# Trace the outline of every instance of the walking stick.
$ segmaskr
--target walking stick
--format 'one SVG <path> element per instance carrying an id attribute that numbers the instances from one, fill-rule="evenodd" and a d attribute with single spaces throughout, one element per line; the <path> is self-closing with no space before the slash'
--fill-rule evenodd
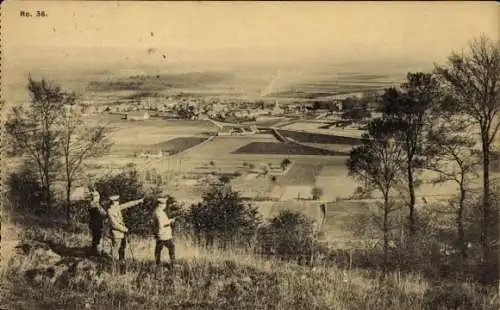
<path id="1" fill-rule="evenodd" d="M 134 253 L 132 247 L 132 245 L 130 241 L 129 235 L 126 235 L 125 237 L 127 242 L 129 246 L 128 245 L 130 252 L 131 256 L 133 261 L 135 261 L 135 258 Z"/>

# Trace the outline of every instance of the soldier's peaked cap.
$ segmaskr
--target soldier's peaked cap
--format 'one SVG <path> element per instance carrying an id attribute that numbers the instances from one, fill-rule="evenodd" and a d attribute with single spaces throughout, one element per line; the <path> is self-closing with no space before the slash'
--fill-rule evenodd
<path id="1" fill-rule="evenodd" d="M 109 199 L 112 201 L 118 201 L 120 197 L 119 195 L 112 195 L 114 196 L 110 196 Z"/>
<path id="2" fill-rule="evenodd" d="M 166 195 L 161 195 L 157 197 L 158 202 L 159 202 L 163 204 L 167 202 L 167 198 Z"/>

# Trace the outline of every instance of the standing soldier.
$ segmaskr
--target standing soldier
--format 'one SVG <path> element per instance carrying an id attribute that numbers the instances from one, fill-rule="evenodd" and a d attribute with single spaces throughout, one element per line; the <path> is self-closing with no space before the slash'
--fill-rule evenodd
<path id="1" fill-rule="evenodd" d="M 130 201 L 126 203 L 122 204 L 119 203 L 119 195 L 115 195 L 110 197 L 112 203 L 108 211 L 108 216 L 110 221 L 112 238 L 112 256 L 114 260 L 118 256 L 118 261 L 123 261 L 125 256 L 126 241 L 125 234 L 128 233 L 128 229 L 125 225 L 123 218 L 122 212 L 123 210 L 137 205 L 143 202 L 144 198 L 138 200 Z"/>
<path id="2" fill-rule="evenodd" d="M 103 234 L 104 222 L 106 218 L 106 212 L 100 204 L 100 195 L 98 191 L 92 187 L 89 187 L 89 197 L 90 201 L 89 216 L 89 227 L 91 231 L 92 237 L 91 251 L 93 255 L 99 255 L 99 246 Z"/>
<path id="3" fill-rule="evenodd" d="M 167 197 L 158 197 L 158 205 L 154 213 L 155 227 L 156 246 L 155 247 L 155 260 L 158 267 L 161 263 L 161 254 L 163 247 L 167 247 L 169 252 L 170 262 L 170 268 L 172 269 L 174 265 L 175 261 L 175 246 L 173 240 L 172 229 L 172 225 L 175 220 L 174 218 L 170 219 L 169 218 L 166 212 L 167 204 Z"/>

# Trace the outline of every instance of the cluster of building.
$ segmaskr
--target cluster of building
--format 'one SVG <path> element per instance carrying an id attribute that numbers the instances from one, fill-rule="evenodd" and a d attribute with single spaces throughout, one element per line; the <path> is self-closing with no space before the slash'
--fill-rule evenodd
<path id="1" fill-rule="evenodd" d="M 213 96 L 200 97 L 179 95 L 166 96 L 140 96 L 125 98 L 94 98 L 81 102 L 81 114 L 87 114 L 114 113 L 123 115 L 125 119 L 136 120 L 143 120 L 155 116 L 185 119 L 209 119 L 229 122 L 248 121 L 254 121 L 267 116 L 295 116 L 306 115 L 316 117 L 337 119 L 342 115 L 343 110 L 360 108 L 352 105 L 357 102 L 344 99 L 331 99 L 320 102 L 316 101 L 306 102 L 289 102 L 285 104 L 279 104 L 278 100 L 258 100 L 254 101 L 231 99 L 224 99 Z M 374 114 L 377 106 L 364 104 L 363 108 L 369 109 Z"/>

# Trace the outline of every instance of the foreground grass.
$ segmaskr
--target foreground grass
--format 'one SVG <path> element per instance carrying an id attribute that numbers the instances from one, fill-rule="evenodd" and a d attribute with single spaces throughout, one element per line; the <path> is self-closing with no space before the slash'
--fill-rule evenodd
<path id="1" fill-rule="evenodd" d="M 179 242 L 179 260 L 177 268 L 173 271 L 154 267 L 152 260 L 152 241 L 139 238 L 131 240 L 135 252 L 133 261 L 128 250 L 127 274 L 120 275 L 109 264 L 96 262 L 85 258 L 65 257 L 61 258 L 77 267 L 56 279 L 40 276 L 30 277 L 28 273 L 49 258 L 36 257 L 40 254 L 12 255 L 2 274 L 5 292 L 3 302 L 10 309 L 285 309 L 488 309 L 496 309 L 496 294 L 492 293 L 482 296 L 473 284 L 451 284 L 446 287 L 436 286 L 417 275 L 402 275 L 395 273 L 382 280 L 379 275 L 358 270 L 341 270 L 335 267 L 317 267 L 313 269 L 261 258 L 233 251 L 204 251 Z M 72 248 L 88 244 L 88 236 L 84 233 L 68 233 L 60 229 L 30 229 L 23 238 L 57 243 Z"/>

